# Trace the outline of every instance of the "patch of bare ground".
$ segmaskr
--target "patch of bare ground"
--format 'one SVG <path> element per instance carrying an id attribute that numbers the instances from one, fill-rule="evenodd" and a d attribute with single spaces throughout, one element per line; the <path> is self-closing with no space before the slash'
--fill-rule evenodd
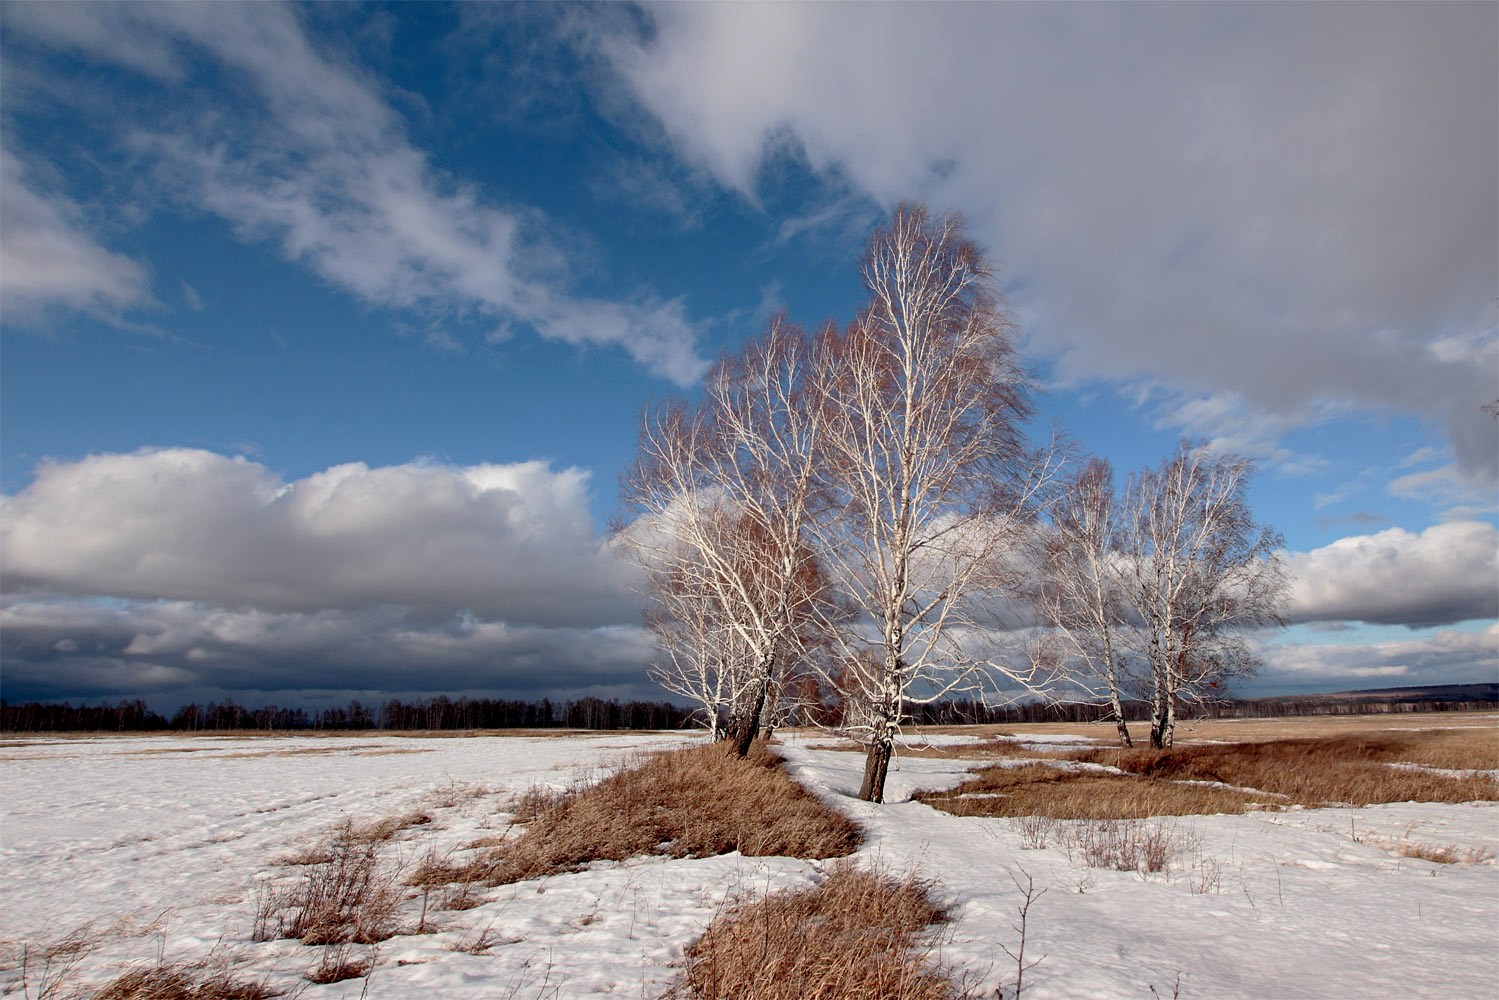
<path id="1" fill-rule="evenodd" d="M 784 770 L 781 759 L 762 742 L 755 745 L 747 759 L 738 759 L 724 743 L 650 754 L 594 783 L 559 792 L 535 788 L 515 802 L 513 822 L 526 828 L 462 865 L 432 858 L 418 884 L 431 885 L 447 882 L 480 882 L 495 885 L 578 870 L 595 861 L 619 861 L 633 856 L 704 857 L 738 851 L 749 856 L 840 857 L 853 852 L 861 839 L 857 826 L 798 785 Z"/>
<path id="2" fill-rule="evenodd" d="M 935 959 L 929 940 L 929 928 L 948 919 L 945 910 L 931 898 L 931 884 L 910 875 L 899 877 L 840 861 L 831 867 L 818 886 L 729 903 L 713 921 L 704 935 L 687 949 L 684 973 L 670 997 L 708 1000 L 851 1000 L 855 998 L 908 998 L 912 1000 L 949 1000 L 962 992 Z"/>

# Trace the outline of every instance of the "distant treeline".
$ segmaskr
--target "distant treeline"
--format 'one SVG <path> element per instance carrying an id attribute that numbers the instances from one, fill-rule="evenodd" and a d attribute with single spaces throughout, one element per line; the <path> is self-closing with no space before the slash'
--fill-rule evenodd
<path id="1" fill-rule="evenodd" d="M 617 701 L 588 698 L 555 702 L 439 697 L 411 702 L 393 700 L 367 706 L 356 700 L 345 706 L 313 710 L 276 707 L 247 708 L 232 701 L 184 705 L 168 718 L 154 711 L 141 700 L 126 700 L 113 705 L 84 705 L 37 703 L 10 704 L 0 699 L 0 729 L 10 732 L 102 731 L 106 732 L 256 730 L 379 730 L 390 731 L 553 728 L 596 730 L 651 730 L 690 727 L 692 710 L 667 702 Z"/>
<path id="2" fill-rule="evenodd" d="M 1181 718 L 1261 718 L 1499 710 L 1499 684 L 1476 684 L 1427 689 L 1403 689 L 1396 691 L 1372 691 L 1219 701 L 1186 706 L 1178 710 Z M 1095 704 L 1078 702 L 1032 702 L 996 707 L 972 701 L 954 701 L 914 707 L 913 715 L 917 724 L 936 725 L 986 724 L 993 725 L 1048 722 L 1088 723 L 1105 720 L 1107 710 Z M 1150 720 L 1150 705 L 1143 701 L 1125 701 L 1123 705 L 1126 721 L 1142 722 Z"/>
<path id="3" fill-rule="evenodd" d="M 231 701 L 184 705 L 168 718 L 154 711 L 139 699 L 92 706 L 33 702 L 12 704 L 0 699 L 0 729 L 10 732 L 107 731 L 111 732 L 267 730 L 350 730 L 395 731 L 504 729 L 663 730 L 692 728 L 695 724 L 694 710 L 667 702 L 618 701 L 589 698 L 556 702 L 438 697 L 410 702 L 392 700 L 367 706 L 356 700 L 345 706 L 315 710 L 268 707 L 250 709 Z M 1499 710 L 1499 684 L 1480 684 L 1382 692 L 1377 691 L 1225 701 L 1194 706 L 1183 712 L 1183 718 L 1247 718 Z M 1029 702 L 1004 706 L 961 700 L 912 707 L 912 721 L 919 725 L 1012 724 L 1065 721 L 1079 723 L 1102 721 L 1104 711 L 1094 704 Z M 1141 700 L 1124 704 L 1127 721 L 1147 721 L 1150 706 Z"/>

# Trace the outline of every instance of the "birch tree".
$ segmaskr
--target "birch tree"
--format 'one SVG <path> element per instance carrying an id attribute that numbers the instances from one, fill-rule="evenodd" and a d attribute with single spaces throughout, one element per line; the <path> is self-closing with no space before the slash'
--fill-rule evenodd
<path id="1" fill-rule="evenodd" d="M 1039 585 L 1036 592 L 1036 605 L 1044 622 L 1053 629 L 1069 679 L 1108 706 L 1122 746 L 1132 746 L 1123 709 L 1124 686 L 1128 679 L 1129 629 L 1126 614 L 1120 528 L 1116 521 L 1113 467 L 1104 459 L 1092 458 L 1066 481 L 1051 508 L 1051 527 L 1038 535 Z"/>
<path id="2" fill-rule="evenodd" d="M 903 205 L 872 238 L 861 268 L 870 303 L 844 332 L 827 331 L 812 385 L 821 423 L 819 475 L 829 504 L 815 523 L 826 571 L 855 609 L 857 628 L 841 630 L 843 690 L 860 701 L 848 713 L 867 749 L 860 798 L 881 802 L 894 741 L 909 705 L 974 689 L 990 664 L 971 654 L 963 640 L 987 627 L 981 595 L 1005 584 L 1002 556 L 1013 542 L 1046 475 L 1033 470 L 1019 424 L 1029 415 L 1029 383 L 1015 362 L 1011 324 L 993 284 L 992 268 L 955 214 L 932 217 L 923 206 Z"/>
<path id="3" fill-rule="evenodd" d="M 777 688 L 778 672 L 800 653 L 811 623 L 828 619 L 824 578 L 806 538 L 806 524 L 813 501 L 813 477 L 819 422 L 803 395 L 813 345 L 804 332 L 778 316 L 763 335 L 720 361 L 707 378 L 703 401 L 694 409 L 672 400 L 645 415 L 636 464 L 625 480 L 624 497 L 633 521 L 616 534 L 647 572 L 659 637 L 666 634 L 668 620 L 684 639 L 696 634 L 711 648 L 673 657 L 669 646 L 661 664 L 686 686 L 704 690 L 704 664 L 731 673 L 706 685 L 716 692 L 732 691 L 730 734 L 742 756 L 758 732 L 767 700 Z M 681 608 L 678 597 L 699 601 L 696 609 Z"/>
<path id="4" fill-rule="evenodd" d="M 1150 676 L 1151 746 L 1171 748 L 1178 708 L 1218 692 L 1230 678 L 1252 672 L 1258 664 L 1243 634 L 1279 623 L 1288 581 L 1278 552 L 1284 542 L 1275 531 L 1254 521 L 1245 494 L 1254 466 L 1240 455 L 1211 455 L 1204 446 L 1183 440 L 1176 454 L 1156 469 L 1147 469 L 1131 477 L 1125 500 L 1127 515 L 1122 549 L 1130 572 L 1124 594 L 1138 625 L 1138 641 Z"/>

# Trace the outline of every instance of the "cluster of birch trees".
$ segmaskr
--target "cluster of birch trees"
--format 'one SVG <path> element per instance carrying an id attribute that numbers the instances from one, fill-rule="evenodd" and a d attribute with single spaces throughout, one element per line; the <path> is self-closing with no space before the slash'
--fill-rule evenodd
<path id="1" fill-rule="evenodd" d="M 990 264 L 955 215 L 934 215 L 921 205 L 904 205 L 871 238 L 861 268 L 868 301 L 844 329 L 830 324 L 812 334 L 778 316 L 760 336 L 718 360 L 696 401 L 669 399 L 646 410 L 635 464 L 625 478 L 616 544 L 644 569 L 650 605 L 646 619 L 661 652 L 651 674 L 664 687 L 701 705 L 706 724 L 745 753 L 756 736 L 799 702 L 821 705 L 825 719 L 862 740 L 867 752 L 861 798 L 880 802 L 896 736 L 913 705 L 1004 687 L 1041 692 L 1060 683 L 1121 694 L 1159 660 L 1163 741 L 1169 742 L 1175 707 L 1211 674 L 1242 667 L 1244 649 L 1230 641 L 1251 602 L 1270 598 L 1274 537 L 1265 532 L 1244 548 L 1243 463 L 1233 484 L 1217 482 L 1225 461 L 1184 447 L 1175 487 L 1142 473 L 1120 508 L 1105 466 L 1094 462 L 1065 480 L 1062 448 L 1032 446 L 1023 428 L 1031 414 L 1032 384 L 1017 362 L 1013 334 Z M 1159 494 L 1159 523 L 1138 524 L 1154 562 L 1131 558 L 1123 512 L 1149 489 Z M 1023 656 L 1009 655 L 1001 638 L 1024 624 L 1016 607 L 1039 610 L 1053 628 Z M 1203 557 L 1215 546 L 1246 570 L 1185 611 L 1206 584 Z M 1129 575 L 1175 589 L 1163 604 L 1135 601 Z M 1173 515 L 1194 538 L 1174 546 L 1161 540 Z M 1203 517 L 1195 505 L 1216 497 L 1226 517 Z M 1087 603 L 1088 573 L 1097 598 Z"/>
<path id="2" fill-rule="evenodd" d="M 1122 709 L 1125 699 L 1147 700 L 1151 708 L 1150 745 L 1170 748 L 1179 709 L 1222 695 L 1229 680 L 1252 673 L 1258 663 L 1247 633 L 1279 623 L 1288 581 L 1278 552 L 1284 544 L 1277 532 L 1254 521 L 1245 496 L 1253 465 L 1240 455 L 1215 454 L 1201 444 L 1183 441 L 1175 455 L 1130 477 L 1122 493 L 1117 490 L 1109 462 L 1093 457 L 1064 481 L 1050 505 L 1048 522 L 1034 534 L 1037 573 L 1031 593 L 1042 623 L 1049 627 L 1038 642 L 1059 681 L 1107 707 L 1123 746 L 1132 745 Z"/>

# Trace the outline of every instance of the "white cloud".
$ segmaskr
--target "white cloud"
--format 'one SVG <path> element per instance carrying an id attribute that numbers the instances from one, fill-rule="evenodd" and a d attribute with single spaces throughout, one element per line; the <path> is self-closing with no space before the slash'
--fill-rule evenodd
<path id="1" fill-rule="evenodd" d="M 107 315 L 150 302 L 149 283 L 145 267 L 127 256 L 107 250 L 88 233 L 81 208 L 61 194 L 44 194 L 30 185 L 24 165 L 10 149 L 0 148 L 0 293 L 6 322 L 36 323 L 53 306 Z"/>
<path id="2" fill-rule="evenodd" d="M 684 155 L 752 198 L 767 155 L 791 147 L 886 203 L 907 195 L 962 209 L 1017 282 L 1016 305 L 1036 318 L 1033 343 L 1058 358 L 1062 377 L 1153 378 L 1196 394 L 1237 393 L 1254 413 L 1301 420 L 1320 402 L 1409 413 L 1446 423 L 1461 464 L 1493 481 L 1499 462 L 1494 426 L 1469 419 L 1495 392 L 1494 274 L 1499 273 L 1499 52 L 1493 45 L 1499 14 L 1492 5 L 989 5 L 683 4 L 655 7 L 655 30 L 639 42 L 613 39 L 605 50 Z"/>
<path id="3" fill-rule="evenodd" d="M 572 344 L 619 347 L 655 374 L 687 385 L 707 369 L 681 302 L 644 295 L 620 302 L 575 294 L 556 266 L 566 256 L 551 242 L 537 213 L 493 205 L 474 187 L 449 178 L 406 138 L 404 124 L 369 76 L 308 36 L 296 8 L 273 4 L 134 4 L 62 8 L 41 4 L 10 25 L 36 40 L 81 51 L 168 80 L 180 91 L 197 83 L 185 67 L 206 56 L 237 85 L 187 114 L 117 123 L 128 135 L 133 152 L 159 164 L 159 180 L 177 197 L 230 221 L 243 239 L 274 241 L 288 259 L 301 262 L 325 280 L 375 305 L 450 315 L 477 313 L 527 324 L 543 336 Z"/>
<path id="4" fill-rule="evenodd" d="M 1351 536 L 1307 553 L 1290 553 L 1286 566 L 1293 579 L 1289 622 L 1349 621 L 1417 627 L 1499 617 L 1499 533 L 1492 524 L 1474 521 L 1457 521 L 1432 526 L 1417 535 L 1397 527 L 1367 535 Z"/>
<path id="5" fill-rule="evenodd" d="M 613 558 L 593 527 L 588 507 L 588 474 L 575 468 L 556 472 L 542 463 L 456 467 L 421 463 L 372 469 L 360 464 L 340 465 L 288 484 L 260 463 L 195 450 L 170 448 L 42 465 L 30 486 L 0 506 L 0 546 L 4 551 L 4 591 L 178 601 L 297 613 L 394 606 L 440 621 L 467 612 L 483 620 L 588 628 L 639 621 L 628 566 Z"/>

